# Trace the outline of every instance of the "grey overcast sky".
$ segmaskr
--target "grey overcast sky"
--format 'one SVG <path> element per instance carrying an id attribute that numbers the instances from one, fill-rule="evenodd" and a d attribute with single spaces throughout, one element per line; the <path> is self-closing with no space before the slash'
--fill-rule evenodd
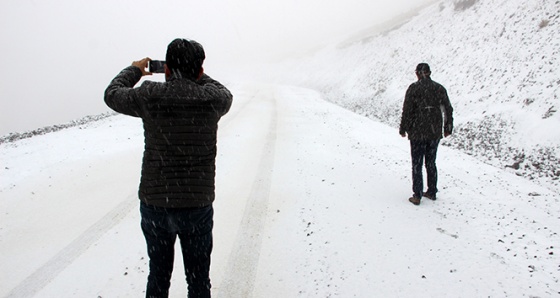
<path id="1" fill-rule="evenodd" d="M 205 68 L 211 76 L 214 70 L 222 71 L 229 65 L 274 59 L 289 55 L 300 54 L 323 45 L 339 41 L 357 32 L 384 22 L 434 0 L 271 0 L 267 1 L 247 0 L 228 1 L 224 0 L 187 1 L 183 0 L 114 0 L 110 1 L 70 0 L 20 0 L 2 2 L 2 17 L 0 21 L 0 39 L 2 59 L 0 76 L 0 136 L 12 132 L 21 132 L 48 125 L 59 124 L 88 115 L 98 114 L 107 111 L 103 101 L 103 93 L 106 86 L 115 75 L 134 60 L 148 56 L 154 59 L 164 59 L 167 44 L 176 37 L 195 39 L 204 45 L 207 55 Z M 226 68 L 231 72 L 236 68 Z"/>

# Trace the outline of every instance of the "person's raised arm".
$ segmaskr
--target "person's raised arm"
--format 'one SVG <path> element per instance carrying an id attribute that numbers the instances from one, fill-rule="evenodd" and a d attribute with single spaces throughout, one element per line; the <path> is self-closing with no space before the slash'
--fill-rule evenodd
<path id="1" fill-rule="evenodd" d="M 117 112 L 132 116 L 139 117 L 141 110 L 141 108 L 138 103 L 138 98 L 139 96 L 135 89 L 133 88 L 143 75 L 151 75 L 151 73 L 146 70 L 148 64 L 151 59 L 149 58 L 144 58 L 140 60 L 132 62 L 132 65 L 121 71 L 111 82 L 105 91 L 104 99 L 106 104 L 112 109 Z"/>

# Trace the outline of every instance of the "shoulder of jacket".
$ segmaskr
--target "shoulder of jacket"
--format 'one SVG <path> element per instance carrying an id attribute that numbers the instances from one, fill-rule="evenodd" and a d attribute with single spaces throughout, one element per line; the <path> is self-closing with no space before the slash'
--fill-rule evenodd
<path id="1" fill-rule="evenodd" d="M 418 89 L 419 85 L 419 81 L 417 81 L 412 83 L 411 83 L 407 89 L 407 92 L 410 92 L 416 89 Z"/>
<path id="2" fill-rule="evenodd" d="M 146 80 L 144 81 L 143 81 L 141 85 L 144 86 L 154 86 L 163 84 L 163 82 L 159 82 L 147 80 Z"/>
<path id="3" fill-rule="evenodd" d="M 153 90 L 154 89 L 164 89 L 169 87 L 169 86 L 168 82 L 161 82 L 155 81 L 147 80 L 143 82 L 142 83 L 140 86 L 142 88 Z"/>
<path id="4" fill-rule="evenodd" d="M 432 80 L 432 83 L 438 88 L 445 89 L 445 88 L 444 86 L 437 82 Z"/>

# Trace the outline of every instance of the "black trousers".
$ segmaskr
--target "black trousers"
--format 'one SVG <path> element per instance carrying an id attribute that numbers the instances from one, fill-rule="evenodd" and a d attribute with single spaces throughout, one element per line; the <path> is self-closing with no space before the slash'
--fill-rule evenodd
<path id="1" fill-rule="evenodd" d="M 198 208 L 163 208 L 145 204 L 141 201 L 140 210 L 142 219 L 141 226 L 146 240 L 149 260 L 149 267 L 150 271 L 146 291 L 146 297 L 168 297 L 171 277 L 173 269 L 174 257 L 174 246 L 177 236 L 180 240 L 189 298 L 210 297 L 210 290 L 211 286 L 209 277 L 210 259 L 213 243 L 212 231 L 213 227 L 213 206 Z"/>
<path id="2" fill-rule="evenodd" d="M 423 191 L 423 164 L 425 164 L 427 175 L 427 186 L 428 188 L 426 192 L 435 196 L 438 190 L 437 187 L 437 178 L 438 180 L 436 161 L 437 151 L 440 139 L 436 140 L 410 140 L 412 163 L 412 177 L 413 183 L 412 188 L 414 196 L 422 199 Z"/>

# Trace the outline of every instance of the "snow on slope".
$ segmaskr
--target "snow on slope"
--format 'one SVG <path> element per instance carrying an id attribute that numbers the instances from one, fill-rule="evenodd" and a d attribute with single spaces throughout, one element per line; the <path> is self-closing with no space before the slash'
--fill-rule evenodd
<path id="1" fill-rule="evenodd" d="M 405 90 L 415 80 L 414 69 L 419 62 L 428 62 L 432 68 L 432 78 L 446 86 L 455 110 L 455 135 L 443 142 L 499 167 L 510 167 L 516 174 L 551 182 L 559 189 L 560 169 L 558 165 L 560 161 L 560 63 L 560 0 L 454 0 L 441 1 L 422 10 L 414 17 L 390 30 L 353 39 L 317 53 L 312 59 L 307 58 L 278 66 L 289 77 L 281 80 L 319 90 L 329 100 L 351 110 L 394 126 L 398 126 Z"/>

